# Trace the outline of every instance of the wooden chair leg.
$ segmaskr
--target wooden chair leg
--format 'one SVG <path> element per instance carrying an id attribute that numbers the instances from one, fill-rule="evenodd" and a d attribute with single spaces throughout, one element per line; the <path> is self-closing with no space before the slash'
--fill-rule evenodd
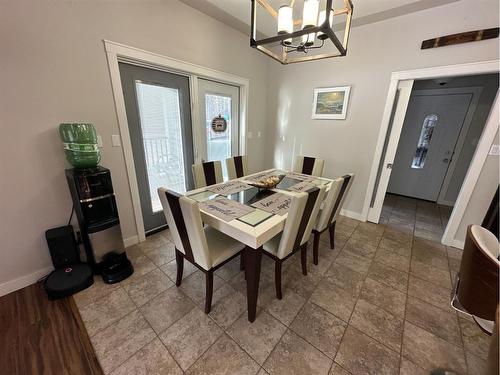
<path id="1" fill-rule="evenodd" d="M 281 300 L 282 299 L 281 280 L 282 260 L 276 258 L 275 263 L 275 281 L 276 295 L 277 299 Z"/>
<path id="2" fill-rule="evenodd" d="M 244 252 L 242 252 L 240 256 L 240 271 L 244 270 Z"/>
<path id="3" fill-rule="evenodd" d="M 334 244 L 335 234 L 335 227 L 336 221 L 335 221 L 330 225 L 329 229 L 330 241 L 330 245 L 331 249 L 333 249 L 335 248 Z"/>
<path id="4" fill-rule="evenodd" d="M 176 285 L 177 287 L 181 285 L 183 274 L 184 254 L 177 249 L 176 250 L 176 260 L 177 268 Z"/>
<path id="5" fill-rule="evenodd" d="M 319 248 L 319 244 L 321 232 L 314 232 L 313 245 L 313 263 L 316 265 L 318 265 L 319 253 L 318 255 Z"/>
<path id="6" fill-rule="evenodd" d="M 301 259 L 302 271 L 303 275 L 307 275 L 307 243 L 301 246 Z"/>
<path id="7" fill-rule="evenodd" d="M 213 271 L 211 270 L 206 272 L 206 288 L 205 309 L 205 313 L 207 314 L 210 312 L 213 292 Z"/>

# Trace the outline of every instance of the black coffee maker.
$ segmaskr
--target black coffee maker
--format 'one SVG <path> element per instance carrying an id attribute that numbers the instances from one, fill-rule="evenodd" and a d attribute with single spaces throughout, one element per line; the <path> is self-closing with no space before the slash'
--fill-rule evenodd
<path id="1" fill-rule="evenodd" d="M 113 189 L 110 170 L 101 166 L 91 168 L 81 169 L 72 168 L 66 170 L 66 175 L 81 233 L 82 240 L 87 260 L 95 274 L 100 274 L 106 283 L 116 283 L 130 276 L 133 272 L 133 267 L 125 253 L 116 201 Z"/>

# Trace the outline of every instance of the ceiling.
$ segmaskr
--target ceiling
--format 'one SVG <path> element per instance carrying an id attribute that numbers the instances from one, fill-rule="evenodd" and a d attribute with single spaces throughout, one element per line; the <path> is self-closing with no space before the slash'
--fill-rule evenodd
<path id="1" fill-rule="evenodd" d="M 450 3 L 455 2 L 460 0 L 352 0 L 354 10 L 352 25 L 353 27 L 381 21 L 388 19 Z M 249 28 L 251 12 L 251 4 L 249 0 L 179 0 L 190 6 L 246 34 L 249 34 Z M 259 19 L 257 23 L 259 32 L 265 35 L 273 35 L 276 31 L 276 21 L 270 17 L 266 16 Z M 281 5 L 290 4 L 291 0 L 267 0 L 277 10 Z M 302 0 L 297 0 L 294 11 L 294 17 L 300 18 L 302 4 Z M 333 0 L 334 8 L 343 8 L 343 0 Z M 322 0 L 321 9 L 324 8 L 326 0 Z"/>

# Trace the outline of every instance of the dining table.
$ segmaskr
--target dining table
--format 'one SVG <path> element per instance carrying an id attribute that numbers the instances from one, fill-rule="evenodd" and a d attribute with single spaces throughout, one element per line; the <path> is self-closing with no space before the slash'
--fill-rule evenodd
<path id="1" fill-rule="evenodd" d="M 332 180 L 327 178 L 311 176 L 289 171 L 274 168 L 255 173 L 239 178 L 189 191 L 183 194 L 199 202 L 199 207 L 204 224 L 212 227 L 244 244 L 243 262 L 247 288 L 247 301 L 248 321 L 253 322 L 256 316 L 262 253 L 264 244 L 283 231 L 288 214 L 287 209 L 291 201 L 294 192 L 306 191 L 313 186 L 325 185 L 326 191 L 330 188 Z M 271 176 L 278 176 L 281 180 L 274 188 L 267 189 L 253 186 Z"/>

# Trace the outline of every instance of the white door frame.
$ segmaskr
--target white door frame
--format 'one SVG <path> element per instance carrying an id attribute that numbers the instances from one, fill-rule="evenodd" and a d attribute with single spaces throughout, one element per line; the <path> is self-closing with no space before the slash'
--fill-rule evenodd
<path id="1" fill-rule="evenodd" d="M 240 114 L 239 135 L 239 148 L 241 155 L 246 153 L 246 131 L 248 123 L 248 113 L 249 79 L 226 73 L 187 62 L 171 58 L 155 53 L 107 40 L 103 40 L 106 53 L 116 111 L 121 140 L 125 161 L 137 232 L 137 239 L 133 238 L 124 239 L 125 245 L 129 246 L 145 240 L 145 233 L 136 174 L 135 169 L 129 130 L 119 68 L 119 62 L 125 62 L 130 64 L 175 73 L 189 77 L 192 121 L 195 127 L 200 124 L 201 119 L 197 109 L 198 93 L 198 78 L 204 78 L 233 85 L 239 87 L 239 110 Z M 200 141 L 193 136 L 194 156 L 197 160 L 197 151 L 196 146 Z"/>
<path id="2" fill-rule="evenodd" d="M 443 66 L 396 72 L 391 73 L 391 79 L 372 165 L 364 203 L 362 217 L 369 221 L 378 222 L 381 208 L 376 206 L 378 200 L 380 206 L 380 197 L 385 195 L 387 189 L 380 190 L 380 183 L 376 192 L 374 190 L 378 169 L 381 162 L 382 153 L 388 130 L 393 104 L 400 81 L 422 79 L 430 79 L 446 77 L 498 73 L 500 60 L 489 61 Z M 498 92 L 472 159 L 453 210 L 442 238 L 442 244 L 452 245 L 459 225 L 467 206 L 499 126 L 499 99 Z M 398 142 L 401 130 L 401 126 L 398 130 L 393 128 L 390 135 L 389 144 Z M 375 206 L 370 208 L 371 197 L 376 193 Z"/>

